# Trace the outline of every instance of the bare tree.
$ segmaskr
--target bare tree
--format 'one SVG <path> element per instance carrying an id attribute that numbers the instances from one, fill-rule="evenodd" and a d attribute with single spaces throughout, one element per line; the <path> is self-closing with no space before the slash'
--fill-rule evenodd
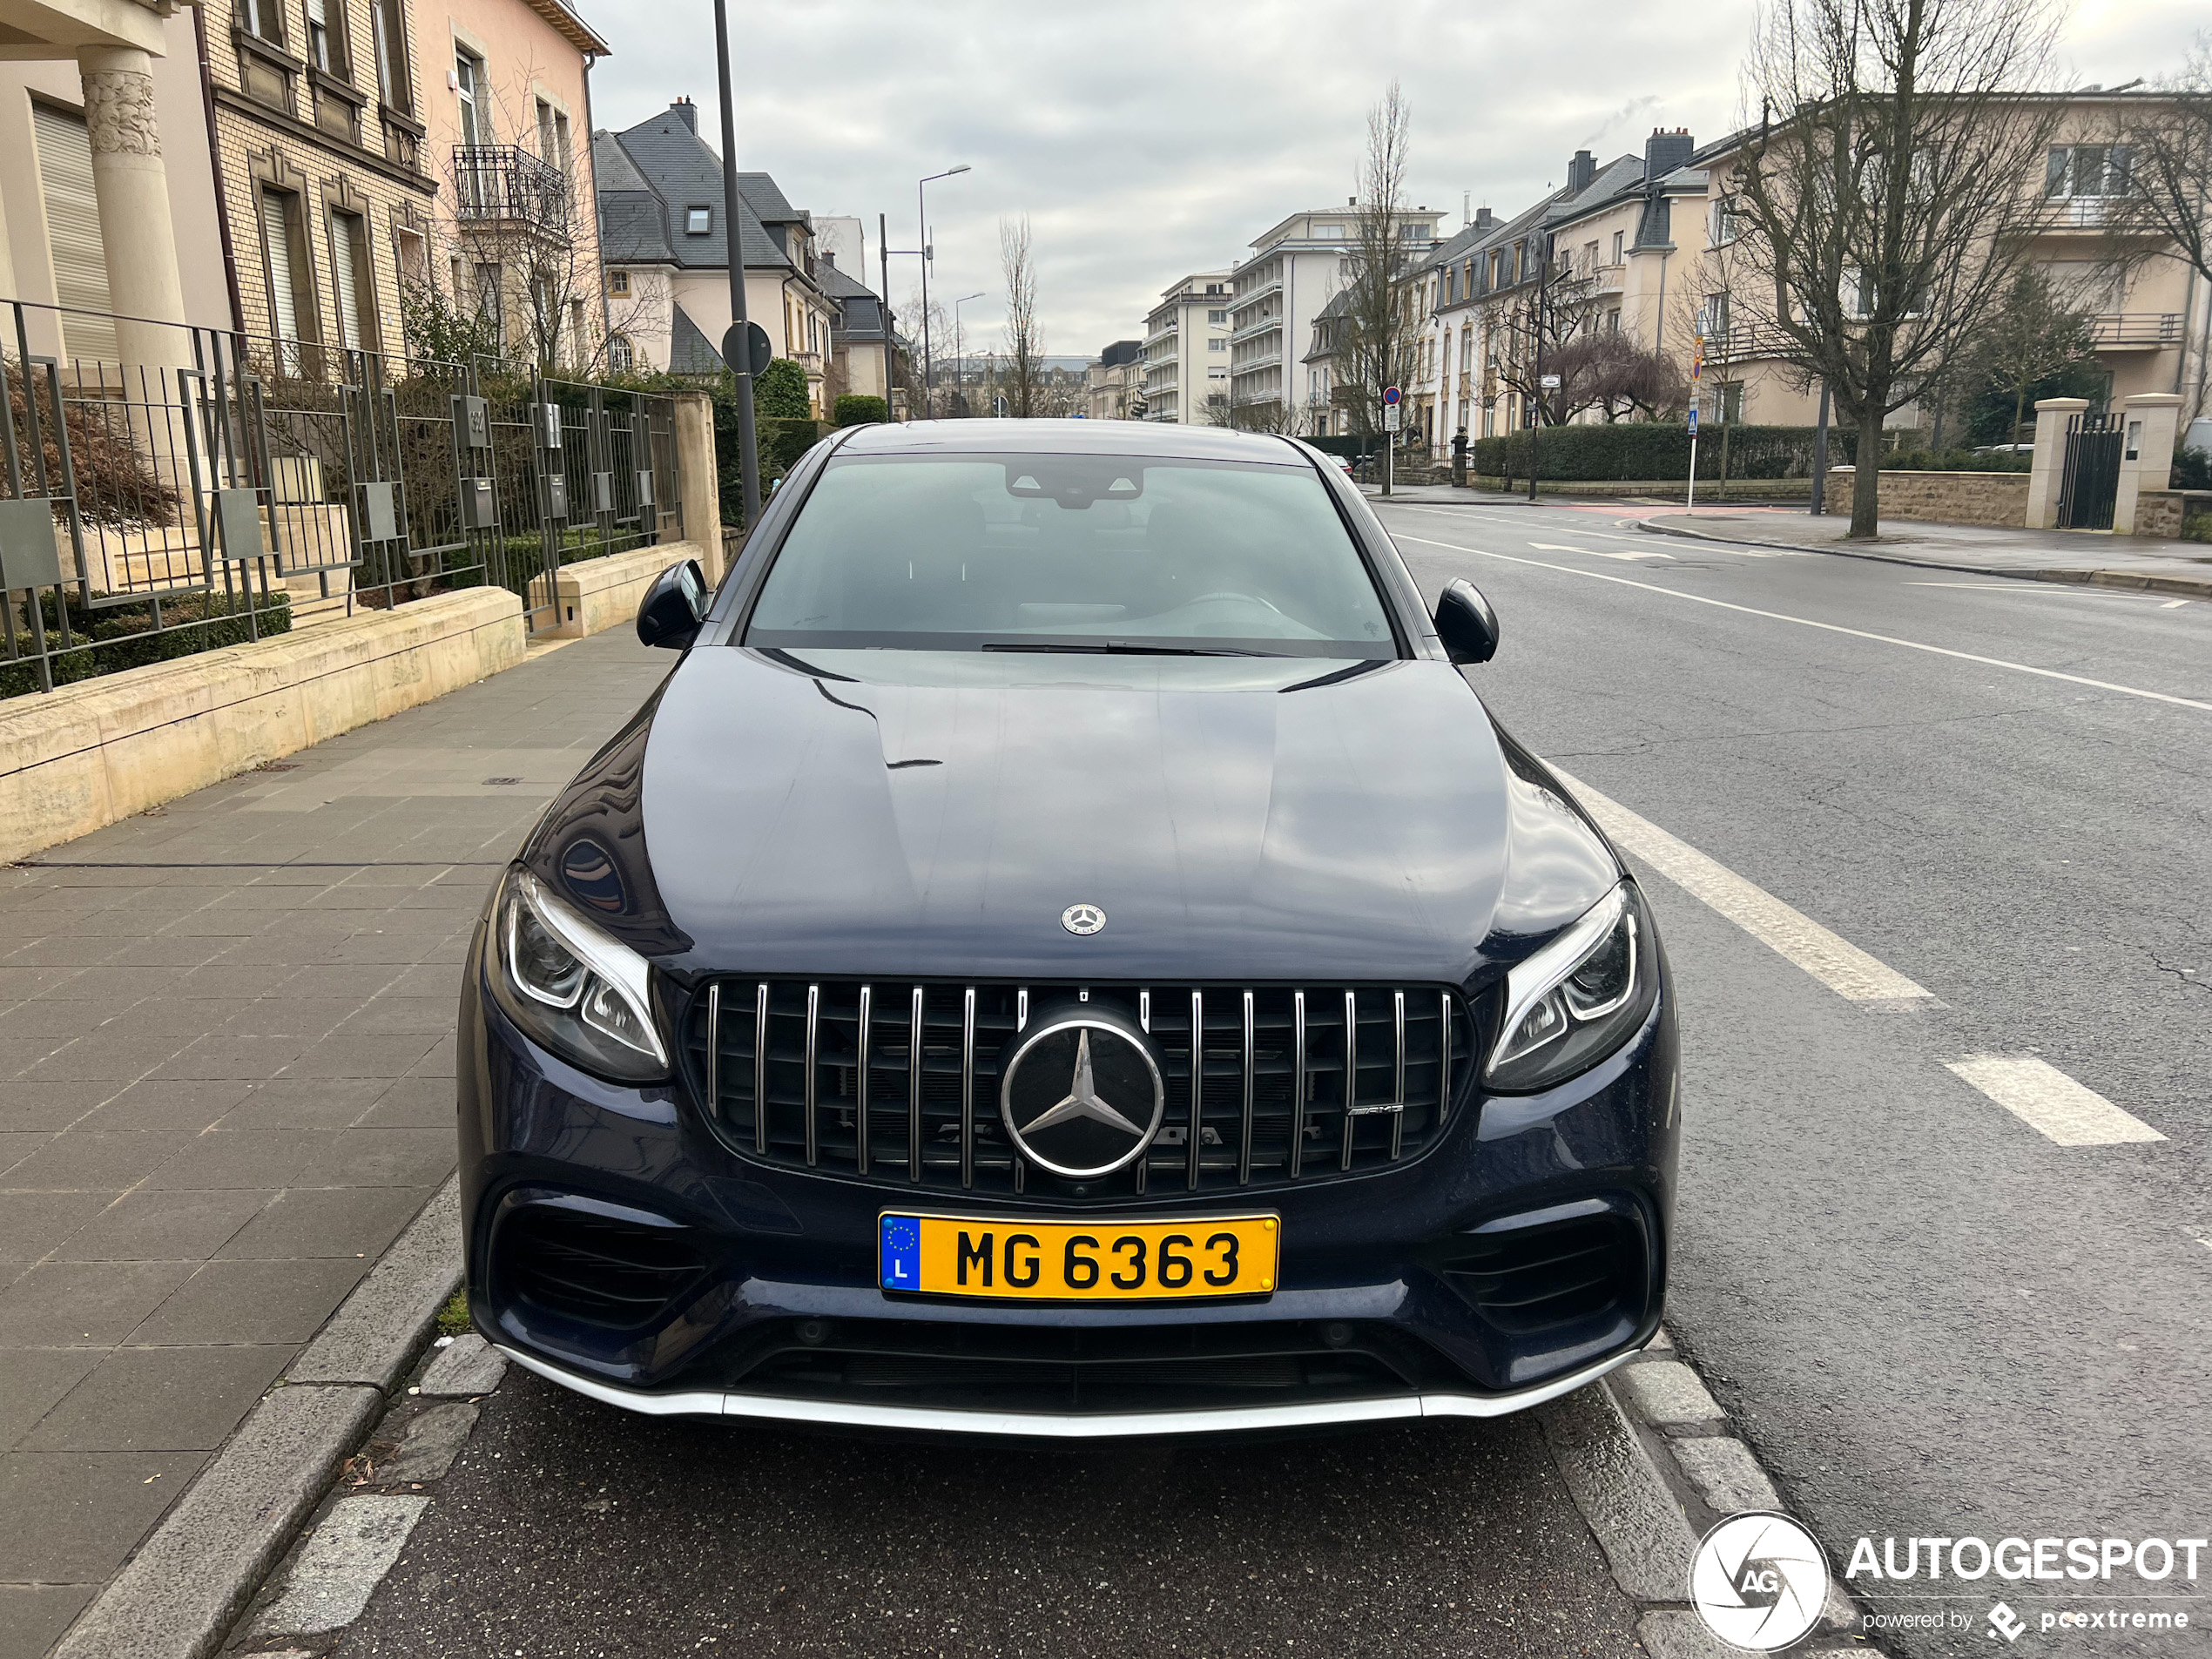
<path id="1" fill-rule="evenodd" d="M 2044 270 L 2031 266 L 2018 273 L 2003 304 L 1995 309 L 1971 345 L 1965 367 L 1968 379 L 1992 392 L 2011 394 L 2013 407 L 2006 442 L 2020 443 L 2030 387 L 2074 365 L 2094 361 L 2090 319 L 2075 303 L 2075 296 L 2062 290 Z"/>
<path id="2" fill-rule="evenodd" d="M 1540 268 L 1536 280 L 1514 293 L 1497 312 L 1494 324 L 1499 341 L 1497 381 L 1507 389 L 1521 394 L 1523 407 L 1534 411 L 1536 425 L 1560 425 L 1590 403 L 1570 401 L 1568 382 L 1555 357 L 1595 323 L 1589 302 L 1598 289 L 1595 276 L 1564 265 L 1554 272 L 1547 260 Z M 1561 383 L 1555 388 L 1544 388 L 1543 381 L 1556 374 Z"/>
<path id="3" fill-rule="evenodd" d="M 1366 149 L 1359 170 L 1355 236 L 1346 264 L 1346 307 L 1342 338 L 1344 372 L 1339 378 L 1355 432 L 1365 438 L 1382 430 L 1385 389 L 1412 380 L 1422 321 L 1414 301 L 1415 285 L 1406 280 L 1412 261 L 1402 217 L 1410 145 L 1411 110 L 1395 80 L 1368 115 Z"/>
<path id="4" fill-rule="evenodd" d="M 1546 395 L 1546 408 L 1560 423 L 1569 421 L 1577 415 L 1595 408 L 1608 424 L 1635 414 L 1655 421 L 1680 411 L 1686 399 L 1680 373 L 1670 360 L 1625 334 L 1583 328 L 1546 355 L 1546 373 L 1558 374 L 1561 386 Z"/>
<path id="5" fill-rule="evenodd" d="M 1755 316 L 1776 357 L 1829 386 L 1843 421 L 1859 434 L 1850 536 L 1871 537 L 1878 531 L 1878 440 L 1885 415 L 1914 398 L 2005 295 L 2022 263 L 2040 207 L 2033 191 L 2060 112 L 2057 100 L 2023 98 L 2046 74 L 2059 17 L 2049 0 L 1764 0 L 1743 75 L 1746 104 L 1760 111 L 1737 159 L 1732 187 L 1745 241 L 1742 310 Z"/>
<path id="6" fill-rule="evenodd" d="M 1042 375 L 1043 339 L 1036 314 L 1037 292 L 1028 220 L 1026 217 L 1001 219 L 1000 227 L 1002 277 L 1006 295 L 1006 315 L 1003 331 L 1007 353 L 1007 394 L 1013 415 L 1022 419 L 1044 413 L 1039 406 Z"/>

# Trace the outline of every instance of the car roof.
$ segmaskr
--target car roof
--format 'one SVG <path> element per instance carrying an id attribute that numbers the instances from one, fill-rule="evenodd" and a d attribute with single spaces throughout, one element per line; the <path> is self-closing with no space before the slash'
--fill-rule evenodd
<path id="1" fill-rule="evenodd" d="M 1237 461 L 1279 464 L 1311 464 L 1301 448 L 1279 436 L 1176 423 L 1127 421 L 1021 420 L 974 419 L 875 424 L 854 428 L 838 452 L 846 455 L 998 453 L 1145 455 L 1175 459 Z"/>

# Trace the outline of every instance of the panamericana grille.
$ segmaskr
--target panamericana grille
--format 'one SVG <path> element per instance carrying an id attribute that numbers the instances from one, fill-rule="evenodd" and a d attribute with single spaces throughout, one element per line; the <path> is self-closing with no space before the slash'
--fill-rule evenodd
<path id="1" fill-rule="evenodd" d="M 738 1153 L 780 1164 L 925 1187 L 1085 1199 L 1244 1188 L 1363 1173 L 1413 1155 L 1436 1138 L 1469 1074 L 1470 1015 L 1456 995 L 1436 987 L 1099 986 L 879 982 L 728 978 L 701 986 L 684 1017 L 684 1049 L 691 1082 L 723 1135 Z M 1150 1034 L 1162 1057 L 1166 1096 L 1161 1130 L 1143 1158 L 1111 1177 L 1073 1183 L 1021 1158 L 1004 1132 L 999 1116 L 1000 1059 L 1036 1009 L 1081 1000 L 1116 1007 Z"/>

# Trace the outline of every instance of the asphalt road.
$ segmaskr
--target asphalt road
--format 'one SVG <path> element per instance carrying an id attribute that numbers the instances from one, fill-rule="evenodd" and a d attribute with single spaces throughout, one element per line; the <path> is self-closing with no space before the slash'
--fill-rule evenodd
<path id="1" fill-rule="evenodd" d="M 1767 556 L 1642 535 L 1615 512 L 1400 506 L 1383 510 L 1426 590 L 1465 575 L 1494 602 L 1507 644 L 1474 681 L 1507 725 L 1541 754 L 1932 991 L 1939 1007 L 1850 1004 L 1665 880 L 1649 882 L 1678 978 L 1688 1082 L 1672 1327 L 1840 1566 L 1859 1536 L 2205 1536 L 2212 1524 L 2212 711 L 2021 671 L 2031 667 L 2212 705 L 2212 606 L 1959 575 L 1830 556 Z M 2146 1145 L 2058 1146 L 1942 1069 L 1942 1062 L 1979 1053 L 2038 1055 L 2168 1136 Z M 2026 1616 L 2156 1591 L 2197 1600 L 2130 1605 L 2212 1615 L 2212 1583 L 2158 1583 L 1959 1584 L 1854 1585 L 1878 1608 L 1960 1608 L 1974 1629 L 1893 1640 L 1907 1654 L 1988 1651 L 1982 1617 L 2000 1595 Z M 2203 1637 L 2075 1637 L 2082 1652 L 2190 1652 Z M 1998 660 L 1977 663 L 1860 634 Z"/>
<path id="2" fill-rule="evenodd" d="M 1642 536 L 1616 510 L 1405 506 L 1383 510 L 1427 590 L 1464 574 L 1496 603 L 1507 644 L 1474 680 L 1507 725 L 1539 752 L 1934 993 L 1916 1005 L 1851 1004 L 1664 878 L 1647 883 L 1676 967 L 1689 1083 L 1671 1326 L 1840 1568 L 1858 1537 L 2201 1537 L 2212 1525 L 2212 1197 L 2202 1177 L 2212 1136 L 2212 711 L 2114 688 L 2212 704 L 2212 608 L 1818 556 L 1760 556 Z M 1631 1654 L 1628 1614 L 1531 1426 L 1464 1424 L 1299 1443 L 1077 1452 L 870 1443 L 636 1420 L 511 1375 L 364 1617 L 336 1642 L 341 1655 L 730 1654 Z M 2133 1146 L 2059 1146 L 1944 1069 L 1944 1061 L 1985 1053 L 2039 1055 L 2168 1137 Z M 2156 1591 L 2203 1623 L 2212 1595 L 2176 1578 L 2161 1584 L 1854 1584 L 1876 1610 L 1959 1609 L 1969 1629 L 1885 1637 L 1888 1649 L 1918 1656 L 1991 1650 L 1981 1620 L 2000 1595 L 2026 1618 Z M 2202 1637 L 2023 1638 L 2018 1652 L 2180 1654 Z"/>

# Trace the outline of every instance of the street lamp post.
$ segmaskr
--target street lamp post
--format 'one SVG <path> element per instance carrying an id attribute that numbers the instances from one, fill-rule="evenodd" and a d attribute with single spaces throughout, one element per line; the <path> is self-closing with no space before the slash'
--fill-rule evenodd
<path id="1" fill-rule="evenodd" d="M 921 290 L 924 359 L 924 419 L 931 414 L 931 395 L 934 389 L 934 367 L 929 334 L 928 276 L 933 256 L 926 215 L 925 189 L 927 183 L 970 172 L 969 164 L 961 164 L 945 172 L 923 177 L 917 182 L 919 244 L 921 258 Z"/>
<path id="2" fill-rule="evenodd" d="M 742 342 L 747 338 L 738 179 L 735 154 L 735 128 L 725 0 L 715 0 L 714 10 L 723 155 L 725 218 L 733 335 Z M 756 423 L 749 345 L 729 367 L 733 374 L 739 447 L 743 515 L 747 534 L 758 522 L 760 507 Z M 720 550 L 709 550 L 717 557 Z"/>
<path id="3" fill-rule="evenodd" d="M 972 300 L 987 297 L 985 293 L 980 292 L 962 297 L 954 302 L 955 368 L 956 388 L 964 396 L 965 381 L 965 361 L 960 310 L 961 307 Z"/>

